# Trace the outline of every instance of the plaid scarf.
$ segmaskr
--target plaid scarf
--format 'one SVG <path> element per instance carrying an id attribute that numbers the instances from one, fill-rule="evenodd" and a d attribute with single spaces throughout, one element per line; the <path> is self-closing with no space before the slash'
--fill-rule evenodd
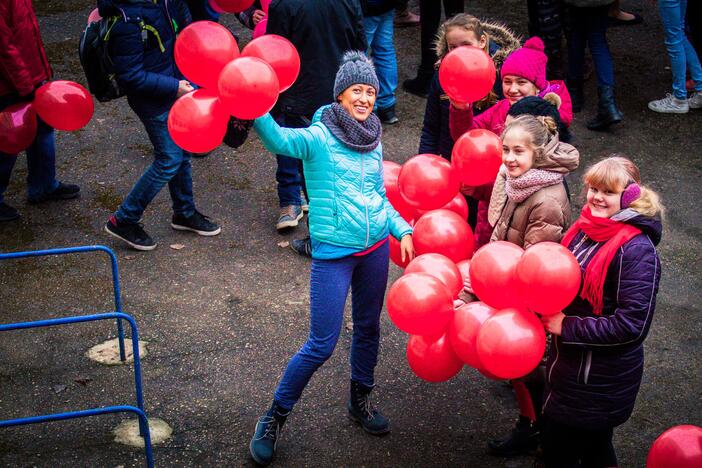
<path id="1" fill-rule="evenodd" d="M 334 136 L 350 149 L 360 152 L 369 152 L 375 149 L 380 142 L 382 131 L 382 126 L 379 119 L 375 114 L 371 114 L 365 121 L 361 122 L 357 120 L 343 107 L 338 103 L 334 103 L 325 109 L 322 114 L 321 121 L 331 132 Z"/>

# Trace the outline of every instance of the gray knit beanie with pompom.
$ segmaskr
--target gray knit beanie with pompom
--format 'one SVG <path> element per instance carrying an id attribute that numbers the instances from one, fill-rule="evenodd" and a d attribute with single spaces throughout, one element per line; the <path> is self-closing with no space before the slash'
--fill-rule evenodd
<path id="1" fill-rule="evenodd" d="M 372 62 L 362 51 L 346 51 L 341 59 L 341 63 L 337 72 L 334 85 L 334 100 L 349 87 L 355 84 L 364 84 L 374 87 L 377 93 L 379 89 L 379 82 Z"/>

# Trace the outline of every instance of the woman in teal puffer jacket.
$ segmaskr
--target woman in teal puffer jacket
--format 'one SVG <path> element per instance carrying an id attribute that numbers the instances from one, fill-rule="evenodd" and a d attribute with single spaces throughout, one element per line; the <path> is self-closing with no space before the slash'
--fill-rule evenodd
<path id="1" fill-rule="evenodd" d="M 301 129 L 281 128 L 269 114 L 256 120 L 254 127 L 268 151 L 302 159 L 310 206 L 309 224 L 313 258 L 310 282 L 310 334 L 308 340 L 290 361 L 275 393 L 272 406 L 258 421 L 250 446 L 250 453 L 257 463 L 266 465 L 272 460 L 280 430 L 288 415 L 315 371 L 331 356 L 339 336 L 348 289 L 352 289 L 353 337 L 351 351 L 351 371 L 349 416 L 371 434 L 380 435 L 389 432 L 389 421 L 370 404 L 369 395 L 374 386 L 374 376 L 380 336 L 379 322 L 388 276 L 389 234 L 399 239 L 403 258 L 414 256 L 410 227 L 387 201 L 384 187 L 380 120 L 372 112 L 379 86 L 373 65 L 363 53 L 352 51 L 345 54 L 336 76 L 334 91 L 337 102 L 317 110 L 310 127 Z"/>

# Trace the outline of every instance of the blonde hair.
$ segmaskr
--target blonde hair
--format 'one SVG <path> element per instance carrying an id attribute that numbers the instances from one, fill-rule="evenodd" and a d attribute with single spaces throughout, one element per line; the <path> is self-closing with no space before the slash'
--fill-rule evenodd
<path id="1" fill-rule="evenodd" d="M 641 184 L 640 169 L 627 157 L 617 152 L 589 167 L 582 179 L 586 185 L 608 190 L 616 193 L 621 192 L 632 183 L 638 184 L 641 191 L 640 197 L 633 201 L 628 207 L 647 217 L 663 216 L 665 209 L 661 202 L 658 194 L 651 189 Z"/>
<path id="2" fill-rule="evenodd" d="M 512 120 L 505 128 L 502 133 L 501 137 L 504 138 L 507 133 L 516 128 L 520 128 L 530 136 L 530 143 L 531 149 L 535 151 L 534 158 L 534 165 L 536 165 L 544 155 L 544 148 L 548 142 L 557 135 L 557 123 L 552 117 L 544 116 L 536 116 L 529 114 L 522 114 Z"/>
<path id="3" fill-rule="evenodd" d="M 489 49 L 490 37 L 484 29 L 480 20 L 476 17 L 466 13 L 460 13 L 448 19 L 440 26 L 435 37 L 434 44 L 435 50 L 438 58 L 437 65 L 445 57 L 448 52 L 448 45 L 446 36 L 449 31 L 454 28 L 458 28 L 467 31 L 473 32 L 478 39 L 485 38 L 485 42 L 484 51 L 489 54 Z M 492 89 L 487 96 L 473 104 L 477 109 L 481 110 L 491 106 L 497 102 L 497 96 Z"/>

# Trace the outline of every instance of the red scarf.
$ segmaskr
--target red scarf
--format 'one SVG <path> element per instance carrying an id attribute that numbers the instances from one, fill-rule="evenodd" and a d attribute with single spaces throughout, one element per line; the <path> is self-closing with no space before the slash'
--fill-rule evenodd
<path id="1" fill-rule="evenodd" d="M 570 228 L 563 237 L 561 244 L 568 247 L 577 234 L 582 231 L 590 238 L 597 242 L 605 243 L 593 257 L 586 269 L 580 297 L 592 304 L 594 315 L 601 315 L 603 308 L 603 288 L 609 266 L 618 249 L 641 232 L 638 228 L 609 218 L 596 217 L 592 215 L 587 204 L 583 209 L 579 218 Z"/>

